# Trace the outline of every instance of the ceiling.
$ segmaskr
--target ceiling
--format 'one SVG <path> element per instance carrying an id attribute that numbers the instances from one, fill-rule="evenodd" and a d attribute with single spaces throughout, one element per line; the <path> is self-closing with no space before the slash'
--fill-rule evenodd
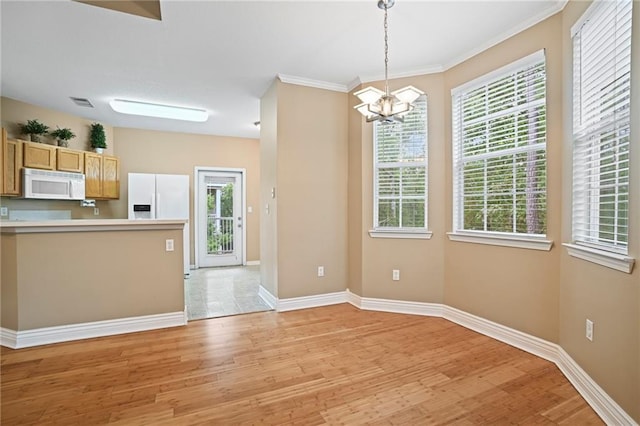
<path id="1" fill-rule="evenodd" d="M 1 92 L 3 96 L 116 126 L 204 134 L 258 138 L 260 133 L 253 123 L 259 120 L 260 98 L 279 74 L 283 80 L 346 92 L 358 83 L 383 79 L 383 13 L 376 5 L 376 0 L 342 1 L 206 1 L 160 0 L 162 20 L 150 19 L 68 0 L 44 1 L 22 0 L 1 0 Z M 389 13 L 389 77 L 397 77 L 442 71 L 561 10 L 567 0 L 455 1 L 422 1 L 398 0 Z M 129 116 L 112 111 L 107 102 L 115 98 L 207 109 L 211 116 L 206 123 Z M 75 105 L 69 97 L 87 98 L 95 105 L 93 109 Z"/>

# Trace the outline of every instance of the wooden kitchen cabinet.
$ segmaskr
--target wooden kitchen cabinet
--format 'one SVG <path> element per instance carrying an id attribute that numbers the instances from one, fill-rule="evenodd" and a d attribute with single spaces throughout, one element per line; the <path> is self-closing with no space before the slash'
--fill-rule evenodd
<path id="1" fill-rule="evenodd" d="M 90 199 L 118 199 L 120 190 L 119 171 L 119 158 L 88 152 L 84 152 L 85 170 L 85 198 Z"/>
<path id="2" fill-rule="evenodd" d="M 85 199 L 101 198 L 102 194 L 102 155 L 100 154 L 86 152 L 84 153 L 85 161 Z"/>
<path id="3" fill-rule="evenodd" d="M 103 156 L 103 183 L 102 187 L 103 193 L 103 198 L 112 199 L 119 199 L 120 187 L 119 172 L 120 174 L 119 160 L 118 158 L 109 156 Z"/>
<path id="4" fill-rule="evenodd" d="M 16 196 L 20 195 L 21 189 L 21 179 L 20 174 L 22 166 L 22 142 L 15 140 L 11 140 L 7 139 L 7 131 L 2 127 L 2 145 L 0 148 L 0 195 L 5 196 Z"/>
<path id="5" fill-rule="evenodd" d="M 24 147 L 23 162 L 24 167 L 31 168 L 51 170 L 56 170 L 56 155 L 57 147 L 47 144 L 27 142 L 23 142 Z"/>
<path id="6" fill-rule="evenodd" d="M 83 151 L 79 151 L 63 148 L 57 148 L 57 170 L 62 171 L 84 173 L 84 162 L 85 156 Z"/>

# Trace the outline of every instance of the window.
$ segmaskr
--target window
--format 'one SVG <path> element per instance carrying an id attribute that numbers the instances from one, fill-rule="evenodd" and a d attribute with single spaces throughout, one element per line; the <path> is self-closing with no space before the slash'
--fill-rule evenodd
<path id="1" fill-rule="evenodd" d="M 576 243 L 615 253 L 627 254 L 628 232 L 630 113 L 632 0 L 627 0 L 613 1 L 596 1 L 572 29 L 573 52 L 573 239 Z"/>
<path id="2" fill-rule="evenodd" d="M 457 233 L 472 233 L 479 237 L 494 236 L 503 240 L 507 235 L 515 238 L 540 237 L 546 234 L 546 81 L 544 52 L 540 51 L 457 88 L 452 91 L 454 184 L 454 209 L 453 232 L 450 238 Z"/>
<path id="3" fill-rule="evenodd" d="M 374 132 L 374 229 L 384 231 L 426 231 L 427 223 L 427 100 L 425 95 L 414 102 L 415 108 L 407 114 L 403 123 L 375 123 Z"/>

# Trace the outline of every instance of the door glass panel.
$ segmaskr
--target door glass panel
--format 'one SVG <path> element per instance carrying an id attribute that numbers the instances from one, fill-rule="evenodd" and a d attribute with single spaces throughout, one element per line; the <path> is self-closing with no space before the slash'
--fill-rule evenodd
<path id="1" fill-rule="evenodd" d="M 207 251 L 209 255 L 217 255 L 233 253 L 234 249 L 234 234 L 233 199 L 234 187 L 233 183 L 221 184 L 207 183 Z"/>

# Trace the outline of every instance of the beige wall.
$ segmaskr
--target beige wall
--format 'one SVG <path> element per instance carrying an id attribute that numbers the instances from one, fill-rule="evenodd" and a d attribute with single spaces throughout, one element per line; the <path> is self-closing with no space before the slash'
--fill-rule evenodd
<path id="1" fill-rule="evenodd" d="M 87 118 L 72 115 L 29 104 L 8 98 L 0 97 L 2 127 L 7 129 L 8 137 L 12 139 L 27 139 L 28 136 L 20 134 L 19 125 L 31 119 L 37 119 L 47 125 L 53 130 L 58 126 L 62 128 L 69 128 L 76 134 L 76 138 L 72 139 L 69 144 L 69 148 L 80 150 L 91 150 L 89 140 L 90 124 L 95 121 Z M 50 201 L 18 199 L 14 197 L 1 197 L 0 204 L 12 210 L 59 210 L 70 211 L 72 219 L 91 219 L 95 218 L 104 219 L 114 217 L 113 201 L 97 201 L 96 205 L 99 209 L 99 215 L 95 217 L 93 208 L 81 207 L 79 201 Z M 110 125 L 103 123 L 107 139 L 107 145 L 106 154 L 113 155 L 114 151 L 114 142 L 113 129 Z M 44 138 L 44 142 L 55 145 L 56 141 L 52 138 Z M 92 110 L 83 108 L 89 112 Z"/>
<path id="2" fill-rule="evenodd" d="M 368 233 L 373 226 L 373 124 L 363 123 L 358 112 L 350 108 L 350 124 L 355 125 L 355 129 L 350 129 L 350 139 L 349 164 L 355 168 L 349 171 L 351 193 L 349 217 L 352 223 L 358 225 L 358 229 L 350 229 L 350 258 L 362 262 L 351 266 L 351 278 L 357 280 L 361 275 L 361 281 L 350 282 L 350 288 L 358 295 L 366 297 L 417 301 L 421 302 L 442 303 L 444 284 L 444 258 L 443 243 L 445 232 L 444 206 L 446 189 L 444 185 L 445 166 L 444 159 L 445 143 L 443 74 L 435 74 L 395 80 L 391 83 L 391 90 L 411 84 L 427 93 L 428 111 L 428 229 L 434 232 L 431 240 L 371 238 Z M 392 269 L 400 269 L 400 281 L 392 281 Z M 380 81 L 373 86 L 383 87 Z"/>
<path id="3" fill-rule="evenodd" d="M 364 140 L 363 132 L 368 125 L 362 118 L 361 114 L 352 109 L 360 102 L 357 97 L 350 95 L 348 99 L 349 128 L 348 133 L 348 287 L 350 291 L 358 295 L 363 295 L 363 242 L 366 232 L 363 223 L 363 200 L 365 196 L 363 189 L 363 144 L 370 143 Z"/>
<path id="4" fill-rule="evenodd" d="M 640 257 L 640 83 L 640 38 L 640 1 L 634 1 L 632 52 L 632 115 L 630 177 L 629 254 L 637 260 L 632 274 L 623 273 L 568 256 L 565 250 L 561 250 L 559 343 L 602 388 L 622 406 L 640 424 L 640 269 L 638 265 Z M 570 34 L 571 27 L 587 8 L 590 3 L 573 1 L 568 4 L 563 12 L 562 31 L 563 60 L 565 65 L 563 79 L 566 83 L 563 90 L 564 126 L 563 188 L 562 221 L 562 241 L 571 241 L 571 167 L 572 101 L 571 97 L 572 53 Z M 594 321 L 594 338 L 592 342 L 584 338 L 586 318 Z"/>
<path id="5" fill-rule="evenodd" d="M 182 257 L 182 230 L 170 230 L 49 233 L 2 235 L 2 327 L 19 331 L 64 325 L 165 313 L 183 312 L 184 308 Z M 176 251 L 165 252 L 165 241 L 168 237 L 176 242 Z"/>
<path id="6" fill-rule="evenodd" d="M 123 128 L 114 128 L 114 137 L 116 141 L 116 154 L 121 160 L 121 185 L 120 200 L 114 202 L 114 218 L 127 218 L 128 173 L 145 173 L 186 174 L 190 176 L 190 226 L 191 264 L 195 263 L 194 238 L 194 167 L 241 168 L 246 169 L 246 196 L 247 206 L 253 207 L 253 213 L 246 213 L 247 261 L 259 260 L 259 232 L 260 153 L 259 141 L 255 139 L 164 132 Z"/>
<path id="7" fill-rule="evenodd" d="M 273 177 L 266 173 L 263 185 L 263 204 L 277 204 L 277 209 L 271 211 L 270 215 L 275 216 L 276 224 L 268 225 L 276 232 L 277 298 L 288 298 L 341 291 L 347 287 L 347 141 L 348 134 L 347 94 L 283 83 L 278 81 L 266 95 L 262 115 L 278 122 L 275 137 L 276 159 L 275 200 L 267 201 L 271 198 L 270 188 Z M 269 123 L 269 136 L 262 139 L 271 145 L 262 149 L 273 155 L 273 124 Z M 317 277 L 317 266 L 324 266 L 325 277 Z M 263 163 L 270 161 L 273 168 L 274 161 L 265 156 Z M 271 110 L 274 104 L 277 109 L 275 113 Z"/>
<path id="8" fill-rule="evenodd" d="M 560 211 L 562 180 L 562 111 L 561 96 L 563 84 L 562 77 L 562 46 L 558 41 L 561 37 L 561 13 L 552 17 L 445 72 L 446 112 L 451 110 L 451 89 L 539 50 L 545 48 L 547 84 L 547 236 L 556 243 L 550 252 L 491 246 L 449 241 L 445 241 L 446 272 L 445 299 L 446 304 L 553 342 L 558 342 L 558 310 L 560 238 Z M 446 134 L 447 146 L 445 160 L 447 165 L 446 180 L 446 221 L 448 230 L 452 230 L 452 154 L 451 113 L 446 114 Z"/>
<path id="9" fill-rule="evenodd" d="M 261 285 L 275 297 L 278 293 L 277 285 L 278 279 L 278 232 L 277 221 L 278 205 L 272 195 L 272 189 L 276 188 L 277 182 L 277 133 L 278 107 L 277 88 L 278 82 L 274 81 L 267 92 L 262 96 L 260 118 L 261 122 L 260 141 L 261 170 L 260 193 L 260 205 L 258 209 L 260 216 L 260 248 L 261 270 Z"/>
<path id="10" fill-rule="evenodd" d="M 18 330 L 18 304 L 17 271 L 17 248 L 16 237 L 13 235 L 2 235 L 0 238 L 0 299 L 0 322 L 2 327 L 14 330 Z"/>

